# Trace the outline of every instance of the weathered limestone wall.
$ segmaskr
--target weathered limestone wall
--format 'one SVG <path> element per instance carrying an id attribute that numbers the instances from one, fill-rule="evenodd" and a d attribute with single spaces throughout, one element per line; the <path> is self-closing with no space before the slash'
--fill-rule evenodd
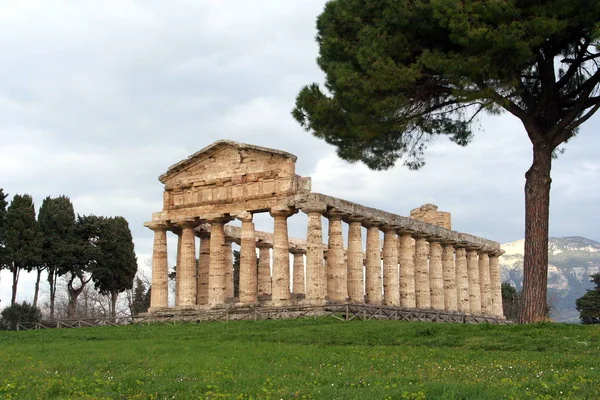
<path id="1" fill-rule="evenodd" d="M 451 214 L 447 212 L 439 212 L 437 206 L 433 204 L 426 204 L 410 211 L 410 217 L 417 220 L 434 225 L 440 226 L 447 229 L 451 229 Z"/>

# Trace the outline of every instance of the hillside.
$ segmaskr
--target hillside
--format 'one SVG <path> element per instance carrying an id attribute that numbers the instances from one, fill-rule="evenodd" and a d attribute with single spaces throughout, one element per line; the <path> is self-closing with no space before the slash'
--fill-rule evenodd
<path id="1" fill-rule="evenodd" d="M 549 238 L 549 256 L 548 289 L 549 300 L 552 307 L 551 316 L 555 321 L 570 322 L 579 322 L 578 313 L 575 308 L 575 300 L 583 295 L 587 289 L 591 289 L 593 285 L 590 281 L 590 275 L 600 272 L 600 243 L 583 237 L 570 237 L 556 238 Z M 500 259 L 502 281 L 509 281 L 520 290 L 522 289 L 523 269 L 524 239 L 513 242 L 506 243 L 501 246 L 506 252 Z"/>

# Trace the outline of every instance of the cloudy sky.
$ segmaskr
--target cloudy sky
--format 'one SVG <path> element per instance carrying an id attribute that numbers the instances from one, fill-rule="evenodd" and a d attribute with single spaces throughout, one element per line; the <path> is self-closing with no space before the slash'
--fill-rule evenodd
<path id="1" fill-rule="evenodd" d="M 18 1 L 0 0 L 0 185 L 9 195 L 31 193 L 38 207 L 46 196 L 69 195 L 77 213 L 127 217 L 133 232 L 138 259 L 142 268 L 151 255 L 152 232 L 142 226 L 162 204 L 162 187 L 156 178 L 173 164 L 218 139 L 229 139 L 288 151 L 298 156 L 297 173 L 312 177 L 312 190 L 407 216 L 411 209 L 430 202 L 452 213 L 454 229 L 505 243 L 524 237 L 524 174 L 531 162 L 531 147 L 520 123 L 509 115 L 482 118 L 473 144 L 463 149 L 442 137 L 427 150 L 427 165 L 417 173 L 400 166 L 385 172 L 374 172 L 359 164 L 349 164 L 337 158 L 333 148 L 301 129 L 290 115 L 297 92 L 304 84 L 323 81 L 323 75 L 316 65 L 315 18 L 323 10 L 324 0 L 282 1 L 134 0 L 26 0 Z M 554 236 L 577 235 L 600 241 L 599 221 L 600 187 L 600 143 L 593 138 L 600 125 L 599 116 L 586 124 L 553 166 L 550 232 Z M 305 236 L 305 218 L 301 213 L 289 221 L 292 236 Z M 0 295 L 3 305 L 10 301 L 10 275 L 5 271 L 1 274 Z M 30 299 L 31 276 L 23 275 L 18 300 Z M 257 219 L 257 229 L 272 230 L 270 218 Z"/>

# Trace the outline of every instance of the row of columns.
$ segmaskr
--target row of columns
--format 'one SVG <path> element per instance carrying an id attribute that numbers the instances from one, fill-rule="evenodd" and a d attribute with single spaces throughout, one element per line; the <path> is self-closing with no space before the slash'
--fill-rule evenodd
<path id="1" fill-rule="evenodd" d="M 239 302 L 244 303 L 255 303 L 259 297 L 270 293 L 275 305 L 291 300 L 291 292 L 303 294 L 306 283 L 306 300 L 314 305 L 327 302 L 354 302 L 487 315 L 502 317 L 498 253 L 429 237 L 328 209 L 324 204 L 303 204 L 302 209 L 308 216 L 305 269 L 303 252 L 295 251 L 293 264 L 294 284 L 290 292 L 290 249 L 287 225 L 287 218 L 295 213 L 294 208 L 284 207 L 270 210 L 274 220 L 273 243 L 273 262 L 271 275 L 269 247 L 256 242 L 252 213 L 248 212 L 235 216 L 242 221 L 240 251 Z M 177 224 L 181 227 L 178 263 L 181 268 L 178 275 L 177 305 L 184 306 L 206 304 L 213 306 L 225 303 L 233 294 L 231 247 L 225 240 L 224 226 L 231 218 L 219 216 L 205 219 L 211 226 L 211 231 L 201 236 L 200 259 L 196 273 L 195 221 L 184 221 Z M 167 307 L 167 277 L 166 224 L 155 224 L 149 227 L 154 230 L 153 284 L 151 308 Z M 322 215 L 329 219 L 327 254 L 325 258 L 323 242 Z M 342 221 L 348 223 L 348 248 L 344 251 Z M 362 256 L 362 227 L 366 227 L 366 259 Z M 383 249 L 380 244 L 380 230 L 384 234 Z M 259 269 L 256 263 L 256 251 L 259 247 Z"/>

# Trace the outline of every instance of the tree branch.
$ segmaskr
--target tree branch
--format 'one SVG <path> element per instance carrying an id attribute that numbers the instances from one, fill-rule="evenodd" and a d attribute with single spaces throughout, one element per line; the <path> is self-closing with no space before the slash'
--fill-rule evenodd
<path id="1" fill-rule="evenodd" d="M 575 60 L 571 65 L 565 74 L 557 83 L 557 87 L 562 87 L 568 83 L 573 77 L 579 68 L 591 42 L 591 38 L 585 38 L 582 44 Z"/>

